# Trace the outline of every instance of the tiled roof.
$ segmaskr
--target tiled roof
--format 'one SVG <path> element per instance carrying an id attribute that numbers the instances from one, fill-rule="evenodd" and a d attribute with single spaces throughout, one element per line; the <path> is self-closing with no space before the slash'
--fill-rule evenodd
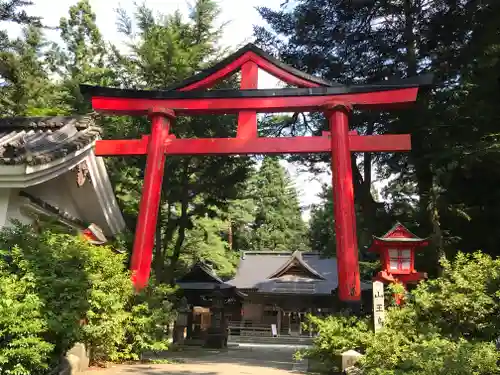
<path id="1" fill-rule="evenodd" d="M 0 118 L 0 164 L 9 165 L 17 165 L 21 164 L 34 165 L 44 164 L 63 157 L 87 146 L 95 140 L 100 134 L 101 130 L 96 124 L 92 116 L 58 116 L 54 117 L 22 117 Z"/>
<path id="2" fill-rule="evenodd" d="M 229 290 L 234 289 L 240 297 L 246 296 L 245 294 L 238 291 L 236 289 L 233 285 L 223 282 L 215 273 L 210 266 L 200 261 L 196 263 L 186 275 L 176 280 L 176 285 L 184 290 L 213 291 L 218 289 L 223 290 Z"/>
<path id="3" fill-rule="evenodd" d="M 286 276 L 280 278 L 268 279 L 288 262 L 294 253 L 290 252 L 246 252 L 242 257 L 235 277 L 227 283 L 235 286 L 240 289 L 256 289 L 260 292 L 265 293 L 331 294 L 338 286 L 337 261 L 335 258 L 322 258 L 318 253 L 304 252 L 301 255 L 302 261 L 324 278 L 324 280 L 310 279 Z M 364 290 L 372 288 L 370 284 L 362 282 L 361 289 Z"/>

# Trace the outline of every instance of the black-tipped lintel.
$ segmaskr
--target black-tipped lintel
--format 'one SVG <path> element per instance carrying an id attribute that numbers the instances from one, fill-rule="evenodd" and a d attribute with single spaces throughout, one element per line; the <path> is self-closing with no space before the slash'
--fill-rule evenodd
<path id="1" fill-rule="evenodd" d="M 432 75 L 424 75 L 406 79 L 390 81 L 384 81 L 378 84 L 354 85 L 349 86 L 343 85 L 332 87 L 298 88 L 268 89 L 261 89 L 241 90 L 237 89 L 229 90 L 198 90 L 179 92 L 180 91 L 123 89 L 86 85 L 80 85 L 80 89 L 83 95 L 87 97 L 108 97 L 138 99 L 174 99 L 178 100 L 187 99 L 212 99 L 249 98 L 295 97 L 296 96 L 316 96 L 356 94 L 394 90 L 427 86 L 432 83 Z"/>

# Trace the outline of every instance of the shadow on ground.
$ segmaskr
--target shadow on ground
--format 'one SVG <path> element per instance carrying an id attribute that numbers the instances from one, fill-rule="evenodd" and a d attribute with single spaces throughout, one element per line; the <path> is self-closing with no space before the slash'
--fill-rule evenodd
<path id="1" fill-rule="evenodd" d="M 122 375 L 129 374 L 152 375 L 211 375 L 219 375 L 219 372 L 204 372 L 184 370 L 176 370 L 172 371 L 172 369 L 168 368 L 160 369 L 162 368 L 151 369 L 153 368 L 146 368 L 139 366 L 135 366 L 134 368 L 124 369 L 118 374 Z"/>
<path id="2" fill-rule="evenodd" d="M 85 375 L 210 375 L 285 375 L 306 373 L 307 363 L 299 363 L 293 360 L 293 355 L 297 349 L 290 347 L 277 349 L 268 347 L 242 347 L 223 350 L 210 350 L 199 348 L 188 348 L 182 351 L 161 353 L 156 355 L 146 355 L 143 359 L 155 360 L 166 359 L 172 362 L 171 364 L 150 363 L 126 366 L 120 366 L 101 372 L 86 373 Z"/>
<path id="3" fill-rule="evenodd" d="M 148 356 L 149 359 L 168 359 L 182 363 L 186 363 L 203 365 L 212 363 L 232 365 L 250 366 L 279 369 L 290 371 L 295 370 L 300 370 L 308 365 L 303 362 L 297 362 L 292 358 L 297 349 L 293 347 L 276 348 L 262 347 L 234 347 L 223 350 L 210 350 L 198 348 L 190 348 L 184 351 L 176 352 L 165 352 L 155 356 Z"/>

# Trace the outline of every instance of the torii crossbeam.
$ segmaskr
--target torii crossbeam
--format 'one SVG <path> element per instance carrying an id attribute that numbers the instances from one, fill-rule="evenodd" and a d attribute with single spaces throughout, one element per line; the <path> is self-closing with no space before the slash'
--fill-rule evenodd
<path id="1" fill-rule="evenodd" d="M 339 298 L 343 301 L 359 301 L 361 297 L 351 161 L 351 152 L 383 152 L 406 151 L 411 149 L 410 135 L 385 135 L 361 136 L 349 130 L 348 120 L 353 108 L 383 110 L 416 101 L 419 86 L 431 84 L 431 77 L 427 76 L 395 81 L 386 81 L 380 84 L 347 86 L 333 83 L 304 73 L 280 62 L 250 43 L 214 66 L 197 74 L 193 77 L 163 91 L 126 90 L 82 85 L 80 91 L 91 98 L 94 110 L 108 114 L 141 116 L 150 115 L 152 123 L 151 134 L 135 140 L 100 140 L 96 142 L 95 151 L 97 156 L 138 155 L 147 155 L 146 169 L 132 256 L 131 266 L 133 281 L 137 289 L 143 288 L 149 279 L 154 241 L 166 155 L 221 155 L 244 154 L 325 153 L 331 153 L 331 161 L 334 202 L 336 241 L 339 287 Z M 324 112 L 329 121 L 330 131 L 321 136 L 267 138 L 257 137 L 257 112 L 295 112 L 299 111 L 310 112 Z M 237 138 L 178 139 L 169 132 L 172 121 L 178 116 L 222 113 L 238 113 Z M 258 90 L 257 85 L 259 68 L 297 88 Z M 239 70 L 241 74 L 240 90 L 205 90 Z"/>

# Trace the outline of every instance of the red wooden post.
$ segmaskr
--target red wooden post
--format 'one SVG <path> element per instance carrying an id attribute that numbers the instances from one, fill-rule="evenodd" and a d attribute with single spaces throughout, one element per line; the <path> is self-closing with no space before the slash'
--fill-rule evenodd
<path id="1" fill-rule="evenodd" d="M 257 113 L 254 111 L 241 111 L 238 116 L 237 138 L 243 139 L 256 138 L 257 136 Z M 258 89 L 258 67 L 256 63 L 252 61 L 248 61 L 243 64 L 241 68 L 241 78 L 240 89 L 244 90 L 251 89 Z"/>
<path id="2" fill-rule="evenodd" d="M 152 122 L 151 133 L 149 140 L 147 151 L 147 156 L 144 180 L 135 235 L 131 264 L 132 278 L 136 290 L 140 290 L 146 286 L 148 282 L 150 274 L 152 255 L 160 201 L 165 160 L 165 144 L 168 138 L 170 123 L 175 117 L 174 111 L 163 109 L 155 109 L 150 112 L 150 117 Z"/>
<path id="3" fill-rule="evenodd" d="M 332 169 L 332 180 L 334 204 L 337 261 L 339 290 L 339 300 L 348 302 L 361 300 L 357 241 L 356 234 L 356 227 L 352 173 L 351 158 L 349 142 L 349 135 L 348 118 L 351 108 L 346 105 L 331 105 L 326 112 L 329 122 L 331 135 Z"/>

